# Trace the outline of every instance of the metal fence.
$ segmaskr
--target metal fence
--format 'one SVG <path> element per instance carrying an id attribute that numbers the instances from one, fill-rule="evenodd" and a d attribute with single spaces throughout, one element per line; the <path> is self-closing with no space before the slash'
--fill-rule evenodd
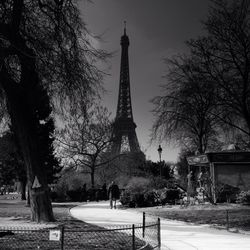
<path id="1" fill-rule="evenodd" d="M 160 218 L 153 222 L 146 222 L 144 212 L 143 217 L 143 223 L 138 225 L 124 225 L 114 226 L 107 228 L 101 228 L 97 230 L 77 230 L 67 229 L 67 227 L 60 227 L 48 229 L 35 229 L 3 227 L 0 227 L 0 249 L 3 250 L 24 249 L 22 250 L 36 249 L 45 250 L 49 249 L 58 250 L 77 249 L 97 250 L 106 249 L 110 250 L 117 249 L 121 250 L 136 249 L 142 249 L 147 245 L 146 249 L 155 249 L 160 247 Z"/>

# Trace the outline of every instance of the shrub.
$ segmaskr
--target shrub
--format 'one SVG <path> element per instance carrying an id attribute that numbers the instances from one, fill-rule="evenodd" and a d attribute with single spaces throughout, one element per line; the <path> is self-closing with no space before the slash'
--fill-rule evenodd
<path id="1" fill-rule="evenodd" d="M 68 179 L 66 180 L 68 188 L 70 190 L 77 190 L 83 187 L 84 184 L 83 181 L 80 176 L 74 175 L 70 176 L 66 176 L 64 177 Z"/>
<path id="2" fill-rule="evenodd" d="M 166 187 L 167 188 L 175 188 L 176 184 L 175 186 L 175 181 L 176 180 L 172 179 L 167 180 L 159 177 L 155 177 L 150 179 L 150 185 L 151 189 L 155 189 L 157 190 L 162 189 Z"/>
<path id="3" fill-rule="evenodd" d="M 165 204 L 167 203 L 171 204 L 175 204 L 175 201 L 180 199 L 180 191 L 177 189 L 166 189 L 165 192 L 165 198 L 164 200 Z"/>
<path id="4" fill-rule="evenodd" d="M 146 178 L 142 177 L 133 177 L 128 183 L 126 187 L 126 190 L 130 191 L 132 193 L 144 193 L 150 189 L 150 180 Z"/>
<path id="5" fill-rule="evenodd" d="M 179 199 L 180 192 L 176 189 L 173 181 L 167 181 L 157 177 L 150 179 L 142 177 L 133 177 L 129 182 L 126 187 L 126 191 L 123 192 L 120 198 L 122 205 L 132 207 L 154 206 L 159 204 L 163 205 L 167 203 L 174 204 L 176 199 Z"/>
<path id="6" fill-rule="evenodd" d="M 51 191 L 50 193 L 50 197 L 52 201 L 53 202 L 58 200 L 58 196 L 56 192 L 55 191 Z"/>
<path id="7" fill-rule="evenodd" d="M 237 196 L 236 202 L 240 204 L 249 205 L 250 205 L 250 190 L 246 191 L 241 191 Z"/>
<path id="8" fill-rule="evenodd" d="M 140 207 L 145 206 L 145 202 L 144 195 L 150 188 L 150 180 L 146 178 L 142 177 L 133 177 L 133 178 L 129 180 L 129 182 L 126 187 L 126 191 L 124 191 L 120 199 L 123 205 L 125 205 L 131 207 Z"/>
<path id="9" fill-rule="evenodd" d="M 153 190 L 151 190 L 149 191 L 144 194 L 145 206 L 154 206 L 159 205 L 159 203 L 157 197 L 157 193 Z"/>
<path id="10" fill-rule="evenodd" d="M 54 201 L 86 201 L 86 185 L 82 176 L 78 174 L 78 175 L 70 173 L 71 174 L 67 174 L 63 175 L 60 179 L 58 179 L 57 183 L 53 185 L 53 191 L 51 195 L 51 199 Z"/>
<path id="11" fill-rule="evenodd" d="M 68 190 L 67 192 L 68 198 L 69 196 L 70 201 L 77 202 L 75 201 L 80 201 L 82 200 L 82 196 L 81 198 L 82 194 L 81 189 L 78 189 L 74 190 Z"/>
<path id="12" fill-rule="evenodd" d="M 135 201 L 133 199 L 133 197 L 132 197 L 130 192 L 126 190 L 123 192 L 122 193 L 120 197 L 120 201 L 123 206 L 134 207 L 136 206 Z"/>
<path id="13" fill-rule="evenodd" d="M 56 183 L 54 190 L 52 191 L 56 193 L 56 196 L 54 193 L 53 195 L 55 199 L 54 201 L 66 201 L 67 199 L 67 195 L 68 187 L 67 183 L 65 179 L 60 179 L 57 184 Z"/>
<path id="14" fill-rule="evenodd" d="M 161 205 L 170 204 L 175 204 L 175 201 L 180 199 L 180 191 L 178 189 L 174 189 L 162 188 L 164 189 L 155 190 L 155 196 L 156 202 L 155 200 L 156 205 L 161 204 Z"/>
<path id="15" fill-rule="evenodd" d="M 82 187 L 78 188 L 74 190 L 72 189 L 67 191 L 67 195 L 70 201 L 77 202 L 75 201 L 83 202 L 81 201 L 86 201 L 87 199 L 87 194 L 86 189 L 85 187 Z"/>
<path id="16" fill-rule="evenodd" d="M 123 192 L 122 193 L 120 197 L 120 201 L 123 206 L 134 207 L 142 207 L 146 205 L 145 198 L 143 193 L 136 192 L 136 193 L 127 190 Z"/>
<path id="17" fill-rule="evenodd" d="M 122 205 L 127 206 L 129 203 L 131 199 L 130 192 L 129 192 L 125 190 L 124 193 L 123 191 L 120 197 L 120 201 Z"/>
<path id="18" fill-rule="evenodd" d="M 103 200 L 107 200 L 107 191 L 102 189 L 97 189 L 95 193 L 95 197 L 96 201 Z"/>
<path id="19" fill-rule="evenodd" d="M 135 207 L 141 207 L 145 206 L 144 194 L 142 193 L 134 193 L 136 194 L 132 194 L 132 200 L 131 198 L 132 202 L 131 201 L 130 206 L 131 204 L 135 204 Z"/>
<path id="20" fill-rule="evenodd" d="M 96 189 L 92 188 L 91 188 L 87 190 L 87 200 L 91 201 L 95 201 L 96 199 Z"/>

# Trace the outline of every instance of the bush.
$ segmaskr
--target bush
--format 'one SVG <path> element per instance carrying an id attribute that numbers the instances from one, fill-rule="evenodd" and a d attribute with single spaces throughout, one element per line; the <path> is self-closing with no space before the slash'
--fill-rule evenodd
<path id="1" fill-rule="evenodd" d="M 175 204 L 176 200 L 179 200 L 180 198 L 180 191 L 177 189 L 167 189 L 166 188 L 165 193 L 166 196 L 164 200 L 165 204 L 167 203 L 171 204 Z"/>
<path id="2" fill-rule="evenodd" d="M 129 192 L 125 190 L 124 193 L 123 191 L 120 197 L 120 200 L 121 204 L 125 206 L 128 205 L 131 199 L 130 192 Z"/>
<path id="3" fill-rule="evenodd" d="M 126 190 L 122 195 L 120 200 L 122 204 L 122 205 L 132 207 L 154 206 L 159 205 L 165 205 L 166 203 L 171 204 L 175 204 L 175 200 L 179 200 L 180 196 L 180 191 L 177 189 L 169 189 L 166 188 L 157 190 L 152 190 L 142 193 L 131 193 L 130 191 Z"/>
<path id="4" fill-rule="evenodd" d="M 58 196 L 56 192 L 55 191 L 51 191 L 53 192 L 50 192 L 50 197 L 52 201 L 53 202 L 58 200 Z"/>
<path id="5" fill-rule="evenodd" d="M 127 206 L 132 208 L 137 207 L 141 207 L 145 206 L 145 201 L 144 194 L 142 193 L 131 193 L 131 192 L 127 190 L 123 192 L 120 197 L 120 201 L 123 206 Z"/>
<path id="6" fill-rule="evenodd" d="M 135 207 L 141 207 L 145 206 L 144 194 L 142 193 L 134 193 L 136 194 L 132 194 L 132 202 L 130 203 L 130 207 L 132 203 L 133 205 L 134 203 Z"/>
<path id="7" fill-rule="evenodd" d="M 145 206 L 155 206 L 161 204 L 158 201 L 157 197 L 157 193 L 153 190 L 151 190 L 149 191 L 144 194 Z"/>
<path id="8" fill-rule="evenodd" d="M 175 201 L 180 199 L 180 191 L 178 189 L 174 189 L 162 188 L 164 189 L 155 190 L 155 196 L 156 202 L 155 200 L 156 205 L 161 204 L 161 205 L 170 204 L 175 204 Z"/>
<path id="9" fill-rule="evenodd" d="M 120 201 L 123 206 L 134 207 L 136 206 L 135 202 L 132 197 L 130 192 L 126 190 L 123 192 L 122 193 L 120 197 Z"/>
<path id="10" fill-rule="evenodd" d="M 71 201 L 75 202 L 80 201 L 82 200 L 82 196 L 81 198 L 82 194 L 81 189 L 76 189 L 78 190 L 69 190 L 68 189 L 67 194 L 70 200 Z"/>
<path id="11" fill-rule="evenodd" d="M 132 193 L 144 193 L 150 189 L 150 180 L 146 178 L 142 177 L 133 177 L 128 183 L 126 187 L 126 190 L 130 191 Z"/>
<path id="12" fill-rule="evenodd" d="M 149 206 L 164 205 L 167 203 L 171 204 L 175 204 L 175 201 L 179 199 L 180 197 L 180 191 L 177 189 L 167 189 L 167 188 L 156 190 L 155 189 L 146 191 L 147 190 L 143 190 L 140 192 L 138 192 L 138 187 L 137 185 L 136 191 L 129 189 L 123 192 L 120 199 L 122 205 L 132 207 L 141 207 L 145 206 L 145 207 Z"/>
<path id="13" fill-rule="evenodd" d="M 155 189 L 157 190 L 165 188 L 175 188 L 176 184 L 175 186 L 175 179 L 171 179 L 167 180 L 159 177 L 155 177 L 151 179 L 150 180 L 150 185 L 151 189 Z"/>
<path id="14" fill-rule="evenodd" d="M 65 174 L 59 179 L 57 183 L 53 185 L 53 192 L 51 193 L 51 197 L 52 201 L 57 201 L 61 202 L 66 201 L 85 201 L 87 200 L 86 193 L 86 185 L 83 180 L 81 176 L 78 176 L 74 174 Z"/>
<path id="15" fill-rule="evenodd" d="M 97 189 L 95 193 L 95 199 L 96 201 L 103 200 L 107 200 L 107 191 L 100 188 L 101 189 Z"/>
<path id="16" fill-rule="evenodd" d="M 150 188 L 150 180 L 146 178 L 142 177 L 133 177 L 133 178 L 129 180 L 129 182 L 126 187 L 126 191 L 124 192 L 123 193 L 120 199 L 125 206 L 134 207 L 141 207 L 145 206 L 145 202 L 144 195 Z"/>
<path id="17" fill-rule="evenodd" d="M 122 205 L 132 207 L 137 207 L 161 205 L 168 203 L 174 204 L 176 199 L 179 199 L 180 193 L 175 187 L 174 181 L 167 181 L 160 178 L 154 178 L 150 179 L 142 177 L 133 177 L 129 182 L 126 187 L 126 191 L 123 192 L 120 198 Z"/>
<path id="18" fill-rule="evenodd" d="M 67 183 L 65 179 L 60 179 L 60 181 L 56 184 L 54 190 L 52 192 L 57 194 L 53 194 L 54 201 L 66 201 L 67 199 L 67 195 L 68 187 Z"/>
<path id="19" fill-rule="evenodd" d="M 91 188 L 87 190 L 87 200 L 91 201 L 95 201 L 96 199 L 96 189 L 92 188 Z"/>
<path id="20" fill-rule="evenodd" d="M 240 204 L 249 205 L 250 205 L 250 190 L 246 191 L 241 191 L 237 196 L 236 202 Z"/>

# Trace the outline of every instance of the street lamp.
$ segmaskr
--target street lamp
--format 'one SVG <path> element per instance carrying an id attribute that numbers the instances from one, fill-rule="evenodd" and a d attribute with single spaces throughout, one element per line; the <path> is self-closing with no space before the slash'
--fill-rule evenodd
<path id="1" fill-rule="evenodd" d="M 162 149 L 160 144 L 157 150 L 159 155 L 160 167 L 160 178 L 162 175 L 162 170 L 161 163 L 161 159 Z"/>

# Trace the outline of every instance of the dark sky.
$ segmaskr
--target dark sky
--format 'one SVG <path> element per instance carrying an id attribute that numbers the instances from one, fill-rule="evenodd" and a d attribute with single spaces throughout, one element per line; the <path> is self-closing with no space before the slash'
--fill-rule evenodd
<path id="1" fill-rule="evenodd" d="M 153 145 L 149 146 L 150 132 L 153 122 L 153 116 L 151 112 L 153 106 L 149 101 L 154 97 L 161 94 L 161 90 L 159 86 L 167 81 L 161 77 L 166 73 L 167 66 L 163 64 L 163 58 L 169 58 L 176 54 L 185 52 L 186 48 L 184 42 L 191 38 L 195 38 L 204 33 L 201 22 L 206 17 L 208 10 L 209 0 L 92 0 L 93 4 L 83 0 L 80 5 L 81 11 L 89 29 L 94 35 L 102 35 L 102 42 L 95 42 L 96 46 L 111 52 L 115 52 L 109 63 L 106 67 L 110 76 L 106 77 L 104 86 L 108 92 L 104 98 L 104 102 L 107 107 L 112 113 L 112 119 L 116 112 L 118 97 L 120 62 L 120 38 L 123 32 L 125 19 L 127 23 L 127 34 L 130 40 L 129 55 L 130 77 L 132 103 L 134 120 L 137 125 L 136 131 L 141 148 L 146 154 L 147 158 L 155 161 L 159 160 L 157 151 L 158 141 Z M 170 145 L 162 144 L 162 159 L 166 161 L 175 161 L 178 154 L 178 148 L 174 148 Z"/>

